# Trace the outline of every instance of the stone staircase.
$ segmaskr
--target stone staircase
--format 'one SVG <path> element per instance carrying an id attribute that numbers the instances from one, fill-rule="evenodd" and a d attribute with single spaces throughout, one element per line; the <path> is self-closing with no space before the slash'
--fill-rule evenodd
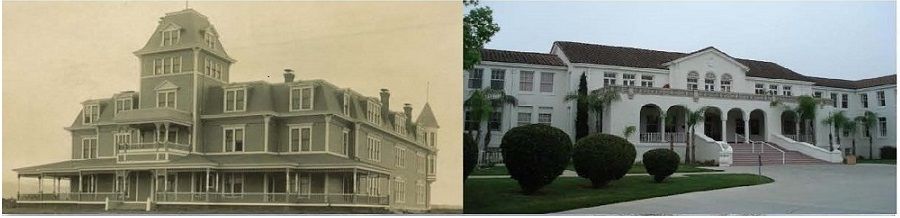
<path id="1" fill-rule="evenodd" d="M 762 165 L 802 164 L 829 164 L 828 162 L 810 157 L 799 152 L 787 150 L 775 144 L 763 145 L 762 153 L 758 144 L 755 149 L 755 152 L 753 146 L 749 143 L 730 143 L 733 150 L 733 166 L 755 166 L 759 165 L 759 159 L 761 155 Z M 781 151 L 784 151 L 783 157 Z M 782 157 L 784 158 L 784 162 L 782 162 Z"/>

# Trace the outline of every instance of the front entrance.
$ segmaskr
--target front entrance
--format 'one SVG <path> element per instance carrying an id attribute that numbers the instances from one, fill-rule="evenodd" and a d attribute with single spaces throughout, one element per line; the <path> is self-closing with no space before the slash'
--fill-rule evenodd
<path id="1" fill-rule="evenodd" d="M 147 171 L 134 171 L 130 172 L 127 172 L 124 176 L 120 176 L 117 180 L 117 187 L 124 192 L 124 201 L 145 201 L 152 196 L 151 189 L 154 182 L 152 178 L 152 173 Z"/>

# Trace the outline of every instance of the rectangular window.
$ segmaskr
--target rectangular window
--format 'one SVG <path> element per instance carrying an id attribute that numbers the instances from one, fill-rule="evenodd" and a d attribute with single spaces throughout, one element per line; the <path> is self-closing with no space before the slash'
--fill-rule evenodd
<path id="1" fill-rule="evenodd" d="M 312 125 L 305 125 L 303 126 L 294 126 L 290 127 L 290 152 L 306 152 L 311 151 L 311 135 Z"/>
<path id="2" fill-rule="evenodd" d="M 888 132 L 887 125 L 887 121 L 886 117 L 879 117 L 878 119 L 880 134 L 881 137 L 886 137 Z"/>
<path id="3" fill-rule="evenodd" d="M 784 97 L 785 96 L 792 96 L 792 88 L 793 87 L 789 86 L 786 85 L 782 87 Z"/>
<path id="4" fill-rule="evenodd" d="M 96 159 L 97 157 L 97 139 L 98 138 L 95 137 L 91 138 L 86 138 L 82 139 L 82 159 Z"/>
<path id="5" fill-rule="evenodd" d="M 131 143 L 131 133 L 129 132 L 119 132 L 114 135 L 114 142 L 116 146 L 118 146 L 127 145 Z"/>
<path id="6" fill-rule="evenodd" d="M 404 203 L 406 198 L 405 195 L 405 191 L 406 185 L 405 187 L 405 182 L 402 178 L 398 177 L 395 180 L 395 185 L 394 189 L 395 201 L 398 203 Z"/>
<path id="7" fill-rule="evenodd" d="M 731 81 L 729 80 L 722 80 L 721 82 L 720 80 L 721 91 L 726 92 L 731 92 Z"/>
<path id="8" fill-rule="evenodd" d="M 397 148 L 396 146 L 396 157 L 395 162 L 396 160 L 395 166 L 399 167 L 400 168 L 405 168 L 406 164 L 406 156 L 405 151 L 407 150 L 403 147 L 398 146 Z"/>
<path id="9" fill-rule="evenodd" d="M 636 76 L 633 74 L 624 74 L 622 75 L 623 81 L 623 86 L 635 86 L 635 84 Z"/>
<path id="10" fill-rule="evenodd" d="M 500 131 L 501 125 L 502 111 L 498 110 L 500 109 L 495 109 L 494 111 L 489 118 L 488 127 L 490 131 Z"/>
<path id="11" fill-rule="evenodd" d="M 542 124 L 551 125 L 552 121 L 552 112 L 553 108 L 551 107 L 541 107 L 539 108 L 538 119 L 538 123 Z"/>
<path id="12" fill-rule="evenodd" d="M 162 39 L 161 46 L 173 45 L 174 44 L 180 41 L 180 30 L 176 29 L 175 30 L 171 30 L 163 31 L 162 34 Z"/>
<path id="13" fill-rule="evenodd" d="M 554 73 L 546 72 L 542 72 L 541 74 L 540 89 L 541 92 L 553 92 L 553 87 Z"/>
<path id="14" fill-rule="evenodd" d="M 424 154 L 420 152 L 416 152 L 416 165 L 415 167 L 417 172 L 420 173 L 425 173 L 426 171 L 426 167 L 425 158 Z"/>
<path id="15" fill-rule="evenodd" d="M 606 72 L 605 71 L 603 80 L 604 82 L 604 87 L 606 86 L 615 85 L 616 83 L 616 73 Z"/>
<path id="16" fill-rule="evenodd" d="M 373 123 L 376 124 L 381 124 L 381 105 L 372 100 L 371 100 L 367 102 L 367 114 L 366 116 L 368 121 Z"/>
<path id="17" fill-rule="evenodd" d="M 815 92 L 814 93 L 814 97 L 817 98 L 821 98 L 822 96 L 822 92 L 817 91 Z"/>
<path id="18" fill-rule="evenodd" d="M 426 194 L 424 181 L 420 180 L 419 179 L 416 183 L 416 203 L 419 204 L 425 204 L 425 198 Z"/>
<path id="19" fill-rule="evenodd" d="M 372 136 L 369 136 L 367 140 L 367 149 L 368 159 L 371 160 L 376 161 L 380 161 L 381 153 L 380 154 L 381 146 L 381 140 Z"/>
<path id="20" fill-rule="evenodd" d="M 755 83 L 755 94 L 759 94 L 760 95 L 765 94 L 764 84 L 757 83 L 756 85 Z"/>
<path id="21" fill-rule="evenodd" d="M 224 130 L 224 152 L 244 152 L 244 140 L 245 136 L 243 127 L 225 127 Z"/>
<path id="22" fill-rule="evenodd" d="M 340 154 L 347 155 L 350 148 L 350 132 L 349 130 L 345 128 L 342 132 L 342 145 L 343 149 L 340 153 Z"/>
<path id="23" fill-rule="evenodd" d="M 350 95 L 349 91 L 345 91 L 344 95 L 343 93 L 342 111 L 344 115 L 348 115 L 349 117 L 350 109 Z"/>
<path id="24" fill-rule="evenodd" d="M 520 106 L 519 108 L 518 106 L 517 122 L 517 126 L 521 126 L 531 124 L 532 116 L 532 107 L 530 106 Z"/>
<path id="25" fill-rule="evenodd" d="M 861 93 L 860 95 L 860 99 L 862 107 L 864 108 L 868 108 L 868 97 L 867 93 Z"/>
<path id="26" fill-rule="evenodd" d="M 242 88 L 238 89 L 225 89 L 225 112 L 229 112 L 244 111 L 246 107 L 246 89 Z"/>
<path id="27" fill-rule="evenodd" d="M 154 75 L 158 75 L 163 74 L 164 67 L 163 60 L 162 58 L 158 58 L 153 60 L 153 73 Z"/>
<path id="28" fill-rule="evenodd" d="M 428 158 L 428 170 L 427 174 L 430 175 L 434 175 L 436 172 L 436 161 L 434 156 L 433 155 L 429 155 Z"/>
<path id="29" fill-rule="evenodd" d="M 837 107 L 838 98 L 837 93 L 830 93 L 830 97 L 832 101 L 833 105 L 833 107 Z"/>
<path id="30" fill-rule="evenodd" d="M 654 82 L 653 79 L 654 79 L 652 75 L 642 75 L 641 78 L 641 86 L 644 87 L 653 87 Z"/>
<path id="31" fill-rule="evenodd" d="M 492 69 L 491 76 L 490 87 L 491 89 L 500 90 L 504 90 L 505 69 Z"/>
<path id="32" fill-rule="evenodd" d="M 132 110 L 133 108 L 133 102 L 131 98 L 121 98 L 116 100 L 116 113 L 120 112 L 121 111 Z"/>
<path id="33" fill-rule="evenodd" d="M 167 91 L 158 91 L 157 94 L 157 107 L 164 108 L 175 108 L 176 106 L 176 99 L 175 90 L 169 90 Z"/>
<path id="34" fill-rule="evenodd" d="M 244 174 L 240 172 L 228 172 L 222 174 L 223 180 L 223 192 L 229 194 L 239 194 L 244 192 Z"/>
<path id="35" fill-rule="evenodd" d="M 522 71 L 520 72 L 519 91 L 524 92 L 529 92 L 533 91 L 534 79 L 534 72 L 532 71 Z"/>
<path id="36" fill-rule="evenodd" d="M 687 89 L 690 90 L 698 90 L 698 78 L 690 75 L 689 76 L 687 79 Z"/>
<path id="37" fill-rule="evenodd" d="M 313 86 L 305 86 L 303 87 L 297 87 L 291 88 L 290 99 L 291 111 L 311 110 L 313 106 Z"/>
<path id="38" fill-rule="evenodd" d="M 878 91 L 877 94 L 877 99 L 879 103 L 879 106 L 886 106 L 886 101 L 885 92 L 883 91 Z"/>
<path id="39" fill-rule="evenodd" d="M 99 109 L 99 105 L 95 104 L 90 104 L 92 105 L 88 105 L 84 106 L 83 113 L 83 124 L 92 124 L 97 122 L 99 118 L 99 113 L 100 113 Z"/>
<path id="40" fill-rule="evenodd" d="M 473 68 L 469 74 L 468 83 L 468 88 L 471 89 L 481 89 L 483 84 L 483 72 L 484 70 L 479 68 L 475 68 L 474 70 Z"/>
<path id="41" fill-rule="evenodd" d="M 768 94 L 771 95 L 777 95 L 778 93 L 778 85 L 772 84 L 770 85 L 769 86 Z"/>
<path id="42" fill-rule="evenodd" d="M 841 102 L 841 107 L 844 108 L 848 108 L 848 94 L 842 94 L 841 97 L 842 97 Z"/>
<path id="43" fill-rule="evenodd" d="M 429 145 L 432 147 L 433 147 L 437 144 L 435 144 L 436 140 L 436 133 L 432 132 L 433 133 L 430 133 L 429 141 Z"/>
<path id="44" fill-rule="evenodd" d="M 707 78 L 704 80 L 705 84 L 705 91 L 715 91 L 714 86 L 715 88 L 715 79 L 714 77 L 712 78 Z"/>

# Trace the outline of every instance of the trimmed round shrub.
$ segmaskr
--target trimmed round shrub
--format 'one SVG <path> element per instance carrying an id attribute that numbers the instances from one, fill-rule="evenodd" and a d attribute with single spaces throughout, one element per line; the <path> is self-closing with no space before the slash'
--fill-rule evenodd
<path id="1" fill-rule="evenodd" d="M 897 155 L 896 147 L 890 146 L 885 146 L 880 148 L 880 155 L 881 159 L 896 159 L 896 153 Z"/>
<path id="2" fill-rule="evenodd" d="M 464 132 L 463 137 L 464 169 L 464 181 L 469 176 L 477 165 L 478 153 L 479 152 L 475 141 L 471 134 L 465 134 Z"/>
<path id="3" fill-rule="evenodd" d="M 630 169 L 634 163 L 636 156 L 635 146 L 625 139 L 618 136 L 606 134 L 592 134 L 577 141 L 574 150 L 573 159 L 573 163 L 578 176 L 591 180 L 593 188 L 599 188 L 607 185 L 610 181 L 622 178 Z"/>
<path id="4" fill-rule="evenodd" d="M 680 158 L 677 153 L 671 150 L 662 148 L 660 149 L 654 149 L 644 153 L 642 161 L 647 173 L 650 174 L 655 182 L 661 182 L 665 179 L 677 171 L 680 162 Z"/>
<path id="5" fill-rule="evenodd" d="M 554 181 L 565 169 L 569 163 L 571 157 L 572 143 L 568 135 L 560 129 L 545 124 L 531 124 L 510 129 L 503 137 L 501 145 L 503 160 L 511 178 L 517 180 L 524 194 L 531 194 Z"/>

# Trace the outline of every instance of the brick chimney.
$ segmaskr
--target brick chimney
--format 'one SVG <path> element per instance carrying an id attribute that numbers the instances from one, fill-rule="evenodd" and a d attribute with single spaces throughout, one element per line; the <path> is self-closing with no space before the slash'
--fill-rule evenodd
<path id="1" fill-rule="evenodd" d="M 403 108 L 406 116 L 407 123 L 413 122 L 412 121 L 412 109 L 413 109 L 410 103 L 405 103 Z"/>
<path id="2" fill-rule="evenodd" d="M 295 76 L 292 69 L 284 69 L 284 79 L 285 83 L 293 82 Z"/>
<path id="3" fill-rule="evenodd" d="M 390 93 L 388 89 L 386 89 L 382 88 L 380 93 L 382 108 L 381 108 L 383 117 L 384 116 L 387 116 L 389 113 L 390 109 L 389 108 L 390 104 L 389 103 Z"/>

